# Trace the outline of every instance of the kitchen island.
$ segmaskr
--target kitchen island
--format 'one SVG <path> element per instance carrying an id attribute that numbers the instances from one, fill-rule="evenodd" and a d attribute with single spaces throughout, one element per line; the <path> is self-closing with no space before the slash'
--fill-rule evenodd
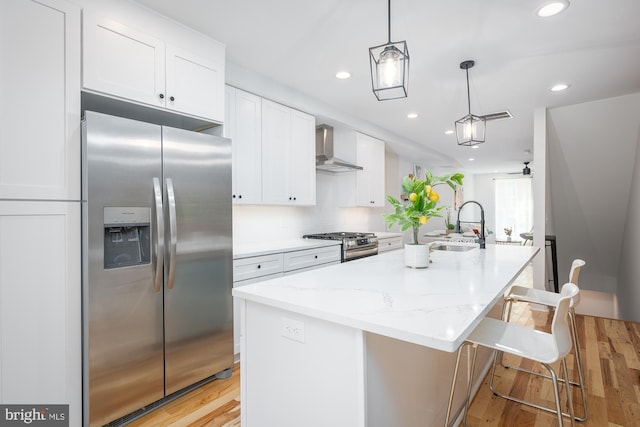
<path id="1" fill-rule="evenodd" d="M 428 269 L 417 270 L 404 267 L 402 250 L 234 289 L 234 294 L 241 302 L 242 425 L 246 427 L 277 426 L 411 427 L 443 424 L 456 351 L 465 338 L 502 298 L 503 293 L 536 254 L 539 248 L 488 245 L 486 251 L 475 248 L 466 252 L 434 251 L 431 256 L 433 262 Z M 463 404 L 460 397 L 455 403 L 454 411 Z M 486 362 L 489 355 L 485 354 L 478 356 Z M 466 375 L 461 371 L 461 387 Z"/>

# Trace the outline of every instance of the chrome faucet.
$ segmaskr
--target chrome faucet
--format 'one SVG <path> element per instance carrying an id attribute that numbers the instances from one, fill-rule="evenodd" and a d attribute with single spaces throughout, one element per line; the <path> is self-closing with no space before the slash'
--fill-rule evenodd
<path id="1" fill-rule="evenodd" d="M 484 210 L 482 206 L 479 202 L 471 200 L 464 203 L 459 207 L 457 218 L 455 230 L 456 234 L 461 232 L 460 223 L 460 214 L 464 206 L 470 203 L 476 204 L 480 207 L 481 213 L 481 229 L 479 241 L 480 249 L 486 249 L 485 240 L 485 227 Z"/>

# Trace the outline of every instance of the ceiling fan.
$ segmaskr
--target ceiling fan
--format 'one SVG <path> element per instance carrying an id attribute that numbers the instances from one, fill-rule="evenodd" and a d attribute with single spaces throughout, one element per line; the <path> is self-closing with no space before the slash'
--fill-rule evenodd
<path id="1" fill-rule="evenodd" d="M 532 172 L 528 165 L 529 165 L 530 161 L 526 161 L 522 163 L 524 163 L 524 167 L 521 172 L 511 172 L 507 174 L 514 174 L 526 176 L 531 176 L 532 174 Z"/>

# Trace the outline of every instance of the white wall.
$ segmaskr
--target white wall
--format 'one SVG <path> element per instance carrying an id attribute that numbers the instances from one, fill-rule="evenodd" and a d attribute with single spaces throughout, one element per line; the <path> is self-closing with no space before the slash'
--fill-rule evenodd
<path id="1" fill-rule="evenodd" d="M 640 261 L 640 217 L 640 128 L 639 128 L 636 148 L 635 165 L 633 172 L 629 202 L 626 217 L 624 237 L 618 272 L 618 285 L 617 296 L 619 307 L 619 317 L 625 319 L 640 322 Z"/>
<path id="2" fill-rule="evenodd" d="M 630 223 L 625 227 L 629 210 L 637 215 L 638 210 L 631 207 L 629 203 L 630 195 L 638 193 L 638 179 L 632 182 L 632 177 L 637 164 L 636 157 L 640 119 L 640 93 L 586 103 L 549 109 L 547 115 L 547 128 L 550 189 L 552 205 L 552 225 L 557 237 L 560 284 L 568 277 L 568 269 L 573 258 L 582 258 L 588 263 L 580 277 L 581 288 L 608 293 L 616 293 L 623 239 L 629 233 L 634 233 L 635 221 L 629 219 Z M 637 261 L 640 255 L 632 243 L 628 242 L 629 252 L 623 255 Z M 627 270 L 629 278 L 638 276 Z"/>

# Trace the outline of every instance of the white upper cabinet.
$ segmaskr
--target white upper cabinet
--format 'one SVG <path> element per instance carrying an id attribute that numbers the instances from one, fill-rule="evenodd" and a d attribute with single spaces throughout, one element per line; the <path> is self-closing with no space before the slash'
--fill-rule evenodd
<path id="1" fill-rule="evenodd" d="M 138 10 L 135 5 L 117 2 L 110 9 L 92 8 L 92 3 L 88 2 L 83 13 L 83 73 L 82 84 L 85 89 L 218 122 L 224 122 L 224 47 L 215 41 L 195 32 L 190 31 L 167 19 Z"/>
<path id="2" fill-rule="evenodd" d="M 226 85 L 226 115 L 224 128 L 226 137 L 232 139 L 232 156 L 233 162 L 232 173 L 232 196 L 234 204 L 258 204 L 262 201 L 261 180 L 261 143 L 262 109 L 261 105 L 262 99 L 257 96 Z"/>
<path id="3" fill-rule="evenodd" d="M 0 92 L 4 101 L 0 104 L 0 199 L 80 200 L 80 9 L 72 3 L 62 0 L 1 0 L 0 5 L 0 60 L 3 64 L 0 81 Z"/>
<path id="4" fill-rule="evenodd" d="M 385 203 L 385 145 L 383 141 L 371 137 L 357 132 L 348 132 L 341 140 L 341 144 L 335 147 L 341 150 L 335 155 L 348 160 L 364 168 L 353 173 L 341 173 L 338 177 L 340 183 L 339 204 L 344 207 L 383 207 Z"/>
<path id="5" fill-rule="evenodd" d="M 224 97 L 224 58 L 205 58 L 168 44 L 166 48 L 166 105 L 169 109 L 219 121 L 224 121 L 224 105 L 222 101 Z"/>
<path id="6" fill-rule="evenodd" d="M 316 201 L 315 184 L 315 118 L 307 114 L 273 102 L 263 99 L 262 104 L 262 202 L 267 204 L 302 205 L 314 205 Z"/>
<path id="7" fill-rule="evenodd" d="M 316 201 L 316 176 L 315 153 L 315 117 L 293 109 L 292 114 L 292 121 L 291 158 L 291 165 L 289 181 L 289 185 L 290 193 L 297 199 L 294 204 L 315 205 Z"/>
<path id="8" fill-rule="evenodd" d="M 384 206 L 385 200 L 385 149 L 384 142 L 363 134 L 357 133 L 356 138 L 357 164 L 363 167 L 363 170 L 356 172 L 356 206 L 367 206 L 380 207 Z"/>
<path id="9" fill-rule="evenodd" d="M 85 12 L 83 19 L 83 87 L 104 93 L 161 107 L 165 106 L 165 47 L 162 40 L 109 20 L 99 18 L 91 13 Z"/>

